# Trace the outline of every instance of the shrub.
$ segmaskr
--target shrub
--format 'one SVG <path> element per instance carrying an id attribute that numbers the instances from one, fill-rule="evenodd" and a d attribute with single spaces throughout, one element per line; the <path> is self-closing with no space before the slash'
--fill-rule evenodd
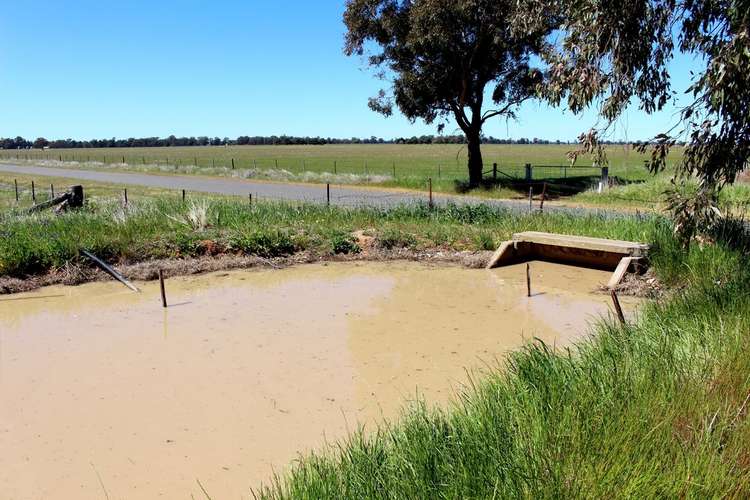
<path id="1" fill-rule="evenodd" d="M 338 232 L 333 235 L 331 242 L 332 246 L 332 250 L 334 254 L 356 254 L 361 252 L 361 249 L 352 235 L 342 232 Z"/>

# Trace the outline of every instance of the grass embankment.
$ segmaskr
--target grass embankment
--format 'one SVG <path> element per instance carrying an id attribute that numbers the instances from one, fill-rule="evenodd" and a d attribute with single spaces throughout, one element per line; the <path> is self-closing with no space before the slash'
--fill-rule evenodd
<path id="1" fill-rule="evenodd" d="M 465 390 L 452 407 L 441 410 L 418 406 L 408 409 L 398 421 L 369 432 L 357 432 L 326 451 L 301 458 L 289 471 L 256 493 L 265 498 L 747 498 L 750 493 L 750 355 L 750 272 L 747 263 L 747 242 L 739 247 L 726 243 L 729 232 L 719 236 L 720 244 L 683 250 L 675 243 L 669 226 L 660 222 L 652 234 L 654 269 L 665 284 L 684 285 L 669 300 L 644 306 L 637 323 L 624 327 L 607 321 L 596 326 L 593 337 L 568 351 L 555 352 L 537 343 L 511 355 L 504 367 Z"/>
<path id="2" fill-rule="evenodd" d="M 22 209 L 5 210 L 0 217 L 0 276 L 22 277 L 42 274 L 78 260 L 80 249 L 86 249 L 111 262 L 130 263 L 155 259 L 192 257 L 221 254 L 252 255 L 269 258 L 308 252 L 321 256 L 339 253 L 355 253 L 361 250 L 352 234 L 358 230 L 374 238 L 374 245 L 381 250 L 404 249 L 418 251 L 428 250 L 463 251 L 494 250 L 501 241 L 522 230 L 554 231 L 635 240 L 647 239 L 655 224 L 654 219 L 587 217 L 579 218 L 564 214 L 522 215 L 503 209 L 484 206 L 450 206 L 431 210 L 424 204 L 387 209 L 365 208 L 337 208 L 311 204 L 257 203 L 226 198 L 190 198 L 185 203 L 173 196 L 156 198 L 133 198 L 126 208 L 121 201 L 93 196 L 83 210 L 58 216 L 49 212 L 29 215 Z"/>

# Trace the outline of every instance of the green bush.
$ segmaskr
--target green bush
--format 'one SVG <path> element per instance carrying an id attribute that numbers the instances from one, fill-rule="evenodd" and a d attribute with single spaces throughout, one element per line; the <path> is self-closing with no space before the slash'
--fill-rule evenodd
<path id="1" fill-rule="evenodd" d="M 396 227 L 386 227 L 377 234 L 377 245 L 384 249 L 403 248 L 410 248 L 415 246 L 417 242 L 415 236 Z"/>
<path id="2" fill-rule="evenodd" d="M 332 253 L 337 254 L 356 254 L 361 252 L 361 249 L 353 236 L 347 233 L 339 232 L 335 232 L 331 239 Z"/>
<path id="3" fill-rule="evenodd" d="M 236 234 L 230 238 L 230 247 L 244 253 L 268 258 L 289 255 L 293 253 L 298 249 L 292 237 L 286 231 L 275 229 L 273 230 L 260 230 L 249 233 L 242 233 Z"/>

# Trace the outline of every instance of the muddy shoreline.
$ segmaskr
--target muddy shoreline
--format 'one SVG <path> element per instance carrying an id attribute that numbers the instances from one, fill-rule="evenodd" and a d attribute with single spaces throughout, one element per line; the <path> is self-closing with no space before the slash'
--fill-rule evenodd
<path id="1" fill-rule="evenodd" d="M 458 265 L 470 268 L 482 268 L 493 253 L 489 251 L 476 252 L 439 249 L 419 250 L 401 249 L 373 249 L 357 254 L 341 254 L 335 255 L 318 253 L 307 251 L 284 257 L 266 258 L 255 256 L 224 254 L 215 256 L 157 259 L 145 261 L 116 263 L 114 267 L 126 277 L 134 281 L 152 281 L 158 279 L 158 270 L 162 269 L 166 277 L 185 276 L 237 269 L 279 269 L 301 264 L 359 261 L 382 262 L 402 260 L 442 265 Z M 44 275 L 29 276 L 25 278 L 0 277 L 0 296 L 31 291 L 48 286 L 59 285 L 76 286 L 86 283 L 113 280 L 108 274 L 86 263 L 70 263 L 63 267 L 55 269 Z"/>

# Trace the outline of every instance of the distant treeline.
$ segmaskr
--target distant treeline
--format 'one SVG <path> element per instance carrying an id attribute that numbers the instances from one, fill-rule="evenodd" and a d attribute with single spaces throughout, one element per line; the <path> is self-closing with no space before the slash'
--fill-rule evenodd
<path id="1" fill-rule="evenodd" d="M 87 148 L 169 147 L 190 146 L 262 145 L 315 145 L 338 144 L 465 144 L 465 137 L 461 135 L 426 135 L 404 138 L 384 139 L 376 137 L 343 139 L 337 138 L 281 136 L 241 136 L 234 139 L 202 136 L 198 137 L 176 137 L 172 135 L 166 138 L 152 137 L 145 138 L 76 140 L 68 139 L 47 140 L 43 136 L 32 141 L 22 137 L 10 138 L 0 138 L 0 149 Z M 489 136 L 482 139 L 484 144 L 569 144 L 569 141 L 538 139 L 500 139 Z M 612 144 L 625 144 L 617 142 L 608 142 Z"/>

